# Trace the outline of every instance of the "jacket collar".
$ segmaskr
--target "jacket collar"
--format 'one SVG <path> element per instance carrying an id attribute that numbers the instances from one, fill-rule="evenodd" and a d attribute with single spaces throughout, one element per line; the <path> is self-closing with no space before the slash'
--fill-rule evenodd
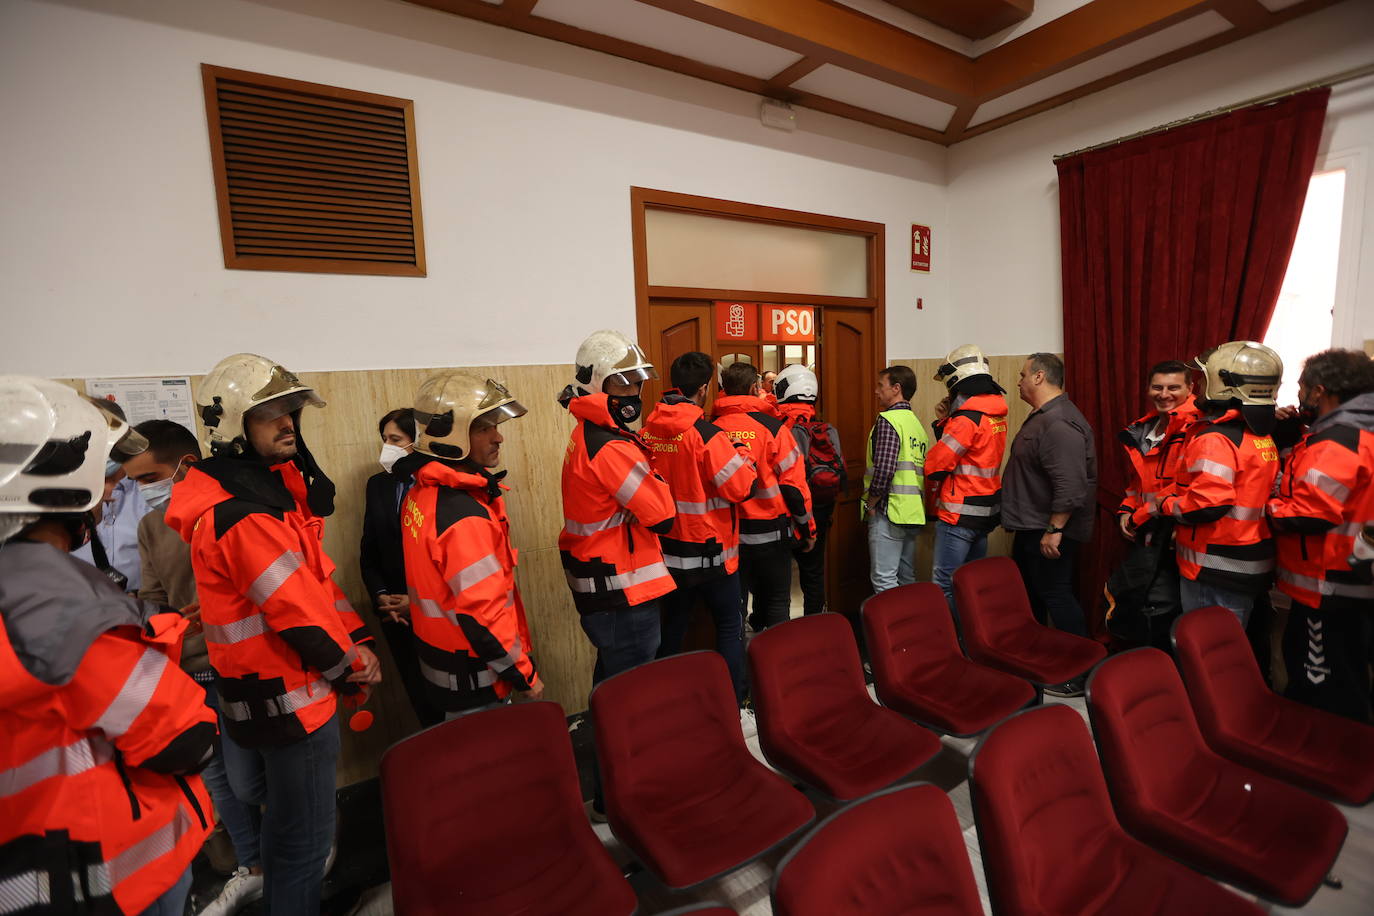
<path id="1" fill-rule="evenodd" d="M 493 474 L 484 468 L 474 468 L 462 462 L 453 462 L 421 454 L 417 456 L 425 460 L 413 464 L 412 472 L 418 484 L 438 486 L 474 491 L 483 491 L 491 500 L 501 496 L 501 490 L 508 489 L 502 482 L 507 474 L 505 470 Z"/>
<path id="2" fill-rule="evenodd" d="M 1309 429 L 1309 433 L 1334 425 L 1346 425 L 1369 431 L 1374 431 L 1374 392 L 1359 395 L 1342 403 L 1329 413 L 1313 422 Z"/>
<path id="3" fill-rule="evenodd" d="M 717 417 L 732 414 L 761 412 L 776 416 L 778 412 L 777 408 L 762 398 L 749 395 L 735 395 L 729 396 L 717 397 L 714 403 L 713 415 Z"/>

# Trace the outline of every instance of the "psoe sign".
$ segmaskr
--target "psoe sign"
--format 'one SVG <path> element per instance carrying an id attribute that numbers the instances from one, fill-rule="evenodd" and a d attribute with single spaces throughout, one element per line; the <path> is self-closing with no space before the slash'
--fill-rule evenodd
<path id="1" fill-rule="evenodd" d="M 815 311 L 814 307 L 774 305 L 762 305 L 761 340 L 769 342 L 802 342 L 807 343 L 815 341 Z"/>

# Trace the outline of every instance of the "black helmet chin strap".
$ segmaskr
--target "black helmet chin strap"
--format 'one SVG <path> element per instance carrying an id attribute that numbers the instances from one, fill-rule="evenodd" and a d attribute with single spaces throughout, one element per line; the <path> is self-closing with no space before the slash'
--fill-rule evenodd
<path id="1" fill-rule="evenodd" d="M 307 504 L 315 515 L 325 518 L 333 514 L 336 486 L 320 467 L 308 447 L 302 435 L 299 414 L 299 410 L 296 415 L 296 436 L 297 454 L 293 460 L 303 475 L 307 488 Z"/>

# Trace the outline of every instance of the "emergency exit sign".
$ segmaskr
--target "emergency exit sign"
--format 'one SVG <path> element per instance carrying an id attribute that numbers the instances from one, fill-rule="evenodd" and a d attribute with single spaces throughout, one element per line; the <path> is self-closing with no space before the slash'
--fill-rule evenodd
<path id="1" fill-rule="evenodd" d="M 911 270 L 929 272 L 931 268 L 931 229 L 927 226 L 912 224 L 911 242 L 912 247 Z"/>

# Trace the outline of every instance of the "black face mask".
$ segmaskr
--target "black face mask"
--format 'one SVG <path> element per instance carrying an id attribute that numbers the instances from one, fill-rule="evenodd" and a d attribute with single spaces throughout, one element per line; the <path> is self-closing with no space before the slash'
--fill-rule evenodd
<path id="1" fill-rule="evenodd" d="M 608 400 L 608 405 L 611 415 L 618 425 L 625 427 L 639 419 L 642 413 L 642 401 L 640 395 L 630 395 L 628 396 L 611 396 Z"/>
<path id="2" fill-rule="evenodd" d="M 1297 419 L 1305 425 L 1309 425 L 1317 419 L 1318 415 L 1318 405 L 1315 403 L 1311 403 L 1300 401 L 1298 405 Z"/>

